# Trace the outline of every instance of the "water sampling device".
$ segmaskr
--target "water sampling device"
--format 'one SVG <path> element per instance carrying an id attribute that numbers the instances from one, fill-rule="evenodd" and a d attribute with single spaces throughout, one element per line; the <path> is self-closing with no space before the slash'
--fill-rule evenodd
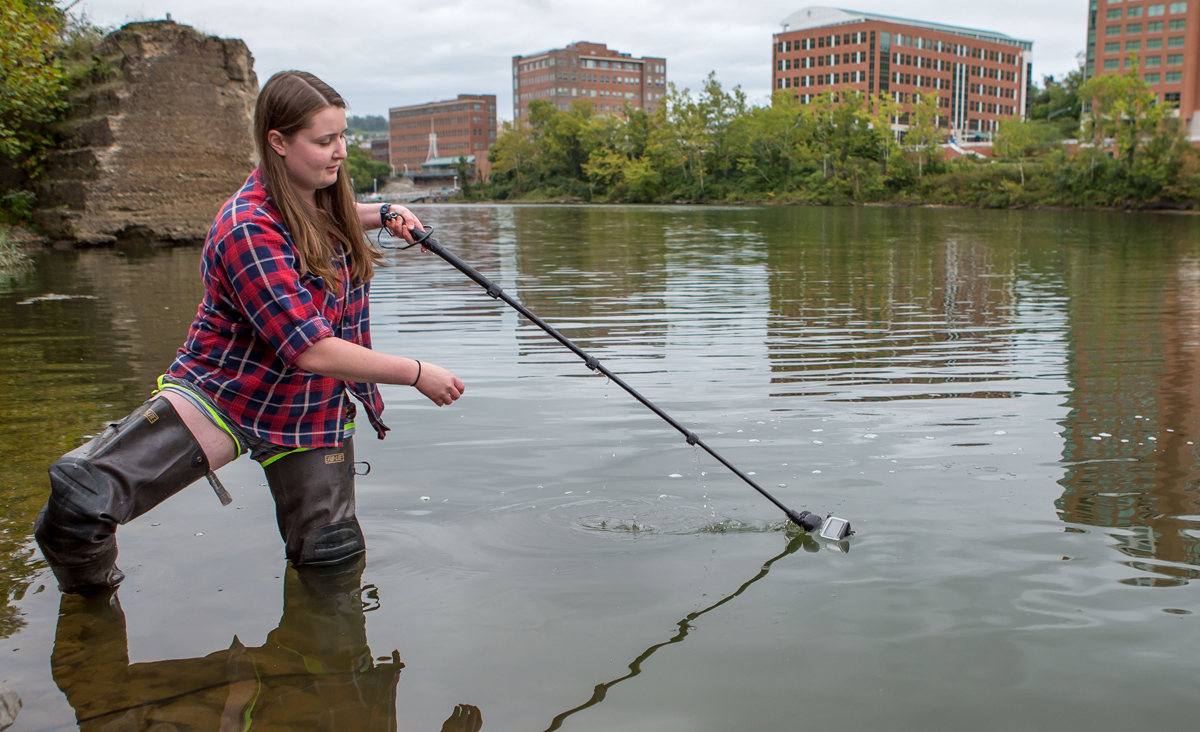
<path id="1" fill-rule="evenodd" d="M 689 445 L 698 446 L 753 488 L 783 512 L 791 522 L 809 532 L 818 532 L 821 537 L 833 541 L 841 541 L 852 531 L 849 521 L 830 515 L 823 517 L 807 511 L 795 511 L 787 507 L 743 472 L 711 448 L 693 432 L 689 430 L 633 388 L 594 357 L 583 350 L 505 292 L 497 285 L 447 249 L 431 236 L 433 231 L 432 226 L 428 229 L 412 229 L 413 243 L 396 248 L 404 250 L 419 245 L 435 254 L 457 269 L 485 290 L 487 295 L 504 302 L 582 359 L 589 370 L 602 374 L 620 387 L 682 434 Z M 399 217 L 399 213 L 385 213 L 385 224 Z"/>

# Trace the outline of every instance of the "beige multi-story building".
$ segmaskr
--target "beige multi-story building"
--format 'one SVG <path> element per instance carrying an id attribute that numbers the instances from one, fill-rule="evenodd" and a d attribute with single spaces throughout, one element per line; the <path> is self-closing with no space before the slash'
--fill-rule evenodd
<path id="1" fill-rule="evenodd" d="M 475 164 L 477 177 L 486 177 L 487 152 L 496 139 L 497 129 L 495 95 L 460 94 L 456 99 L 389 109 L 389 158 L 396 175 L 409 175 L 419 170 L 430 159 L 467 157 Z"/>
<path id="2" fill-rule="evenodd" d="M 578 42 L 567 46 L 526 56 L 514 56 L 512 62 L 514 119 L 527 118 L 529 102 L 542 98 L 565 112 L 575 100 L 586 98 L 593 101 L 597 112 L 620 114 L 626 105 L 652 112 L 658 107 L 667 90 L 667 64 L 665 58 L 657 57 L 634 58 L 629 54 L 610 49 L 602 43 Z"/>
<path id="3" fill-rule="evenodd" d="M 852 88 L 870 96 L 884 94 L 900 104 L 912 103 L 918 96 L 936 93 L 945 115 L 941 123 L 960 136 L 992 133 L 1004 118 L 1024 118 L 1029 101 L 1033 42 L 1018 40 L 1001 33 L 826 7 L 812 7 L 795 12 L 783 21 L 781 31 L 773 35 L 773 89 L 791 91 L 801 102 L 807 103 L 822 92 Z"/>
<path id="4" fill-rule="evenodd" d="M 1149 0 L 1089 0 L 1087 52 L 1085 75 L 1088 79 L 1098 74 L 1127 72 L 1132 62 L 1131 55 L 1136 56 L 1140 74 L 1161 101 L 1176 105 L 1193 141 L 1200 140 L 1200 116 L 1196 113 L 1200 104 L 1200 0 L 1186 0 L 1173 2 Z"/>
<path id="5" fill-rule="evenodd" d="M 370 141 L 370 151 L 372 160 L 386 163 L 390 165 L 390 141 L 386 138 L 381 139 L 374 139 Z"/>

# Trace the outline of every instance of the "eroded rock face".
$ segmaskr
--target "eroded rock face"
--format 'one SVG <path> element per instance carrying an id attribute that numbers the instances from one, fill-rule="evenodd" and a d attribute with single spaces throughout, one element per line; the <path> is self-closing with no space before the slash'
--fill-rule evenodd
<path id="1" fill-rule="evenodd" d="M 41 189 L 35 222 L 47 238 L 87 245 L 111 243 L 123 239 L 176 242 L 202 241 L 222 203 L 241 185 L 256 163 L 252 133 L 252 115 L 258 87 L 251 54 L 243 42 L 203 35 L 191 28 L 168 21 L 131 23 L 109 35 L 96 50 L 102 66 L 73 98 L 66 147 L 49 160 L 48 181 Z"/>

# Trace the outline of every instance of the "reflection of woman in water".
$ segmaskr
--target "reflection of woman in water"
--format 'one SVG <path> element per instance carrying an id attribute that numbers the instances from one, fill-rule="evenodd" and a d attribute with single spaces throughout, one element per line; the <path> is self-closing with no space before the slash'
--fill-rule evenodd
<path id="1" fill-rule="evenodd" d="M 354 510 L 353 436 L 355 408 L 346 393 L 358 398 L 380 439 L 387 430 L 379 418 L 383 407 L 376 384 L 411 385 L 440 407 L 456 401 L 465 389 L 460 379 L 438 365 L 371 351 L 368 293 L 373 270 L 381 257 L 363 233 L 381 226 L 411 242 L 410 228 L 420 223 L 405 207 L 356 205 L 345 166 L 345 101 L 312 74 L 290 71 L 276 74 L 264 85 L 255 108 L 254 133 L 261 164 L 219 212 L 204 246 L 201 268 L 206 291 L 184 345 L 153 398 L 97 438 L 59 459 L 50 469 L 51 497 L 36 521 L 36 537 L 64 592 L 85 592 L 117 585 L 124 577 L 116 565 L 115 527 L 134 519 L 206 474 L 225 502 L 229 499 L 212 472 L 247 451 L 264 466 L 289 561 L 298 566 L 338 564 L 360 556 L 366 548 Z"/>
<path id="2" fill-rule="evenodd" d="M 262 646 L 248 649 L 235 637 L 230 648 L 201 657 L 129 664 L 125 618 L 114 591 L 84 597 L 63 595 L 51 663 L 53 677 L 75 711 L 80 730 L 140 730 L 170 723 L 177 729 L 212 730 L 241 730 L 264 726 L 284 730 L 396 730 L 396 687 L 403 664 L 394 650 L 389 661 L 375 662 L 366 641 L 364 608 L 359 593 L 362 559 L 333 571 L 289 568 L 284 581 L 284 608 L 278 628 L 271 632 Z M 445 732 L 476 732 L 483 725 L 478 708 L 460 704 L 442 727 Z"/>

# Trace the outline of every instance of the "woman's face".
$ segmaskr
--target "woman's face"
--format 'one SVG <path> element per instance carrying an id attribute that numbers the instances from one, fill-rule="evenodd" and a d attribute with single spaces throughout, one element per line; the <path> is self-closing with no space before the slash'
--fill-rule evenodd
<path id="1" fill-rule="evenodd" d="M 309 125 L 289 138 L 274 130 L 268 131 L 268 142 L 283 159 L 289 177 L 306 200 L 314 201 L 315 191 L 329 186 L 336 182 L 339 167 L 347 156 L 344 134 L 347 128 L 344 108 L 330 105 L 313 115 Z"/>

